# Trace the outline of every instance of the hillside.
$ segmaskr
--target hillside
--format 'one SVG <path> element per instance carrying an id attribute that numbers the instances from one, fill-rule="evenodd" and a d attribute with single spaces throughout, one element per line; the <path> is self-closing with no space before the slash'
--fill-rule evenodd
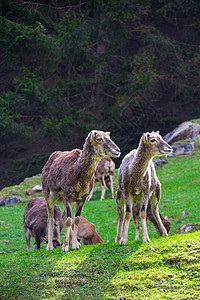
<path id="1" fill-rule="evenodd" d="M 0 291 L 2 300 L 13 299 L 69 299 L 114 299 L 153 299 L 180 299 L 195 300 L 200 298 L 200 231 L 192 233 L 174 235 L 180 225 L 191 223 L 196 223 L 200 222 L 199 213 L 200 209 L 199 194 L 200 176 L 199 172 L 200 150 L 200 139 L 195 139 L 195 152 L 187 155 L 170 157 L 167 164 L 157 167 L 157 173 L 162 185 L 162 196 L 160 204 L 160 211 L 163 215 L 167 215 L 171 224 L 171 229 L 168 237 L 159 237 L 152 224 L 148 223 L 148 229 L 151 242 L 147 244 L 143 244 L 140 236 L 140 241 L 134 241 L 135 229 L 132 221 L 129 230 L 129 240 L 127 244 L 121 247 L 113 241 L 116 235 L 117 217 L 115 199 L 109 199 L 110 191 L 106 192 L 107 199 L 99 202 L 101 185 L 97 184 L 94 195 L 93 200 L 84 204 L 82 215 L 95 224 L 99 233 L 107 243 L 99 245 L 82 246 L 78 251 L 70 251 L 63 254 L 59 248 L 47 252 L 44 245 L 40 251 L 25 252 L 25 240 L 23 232 L 23 212 L 27 202 L 32 197 L 25 194 L 35 184 L 40 184 L 40 176 L 36 176 L 26 179 L 18 185 L 5 188 L 0 191 L 0 197 L 16 195 L 24 202 L 10 207 L 0 207 L 0 252 L 1 256 L 0 267 Z M 115 181 L 115 191 L 117 186 L 117 171 Z M 58 204 L 63 210 L 63 203 Z M 62 240 L 65 234 L 62 230 Z"/>
<path id="2" fill-rule="evenodd" d="M 48 155 L 55 150 L 67 150 L 76 147 L 81 148 L 85 137 L 91 129 L 100 129 L 111 132 L 113 140 L 118 144 L 124 154 L 137 144 L 141 133 L 145 131 L 158 130 L 164 135 L 183 121 L 199 117 L 200 76 L 199 72 L 200 42 L 199 28 L 200 6 L 199 0 L 188 1 L 178 0 L 144 0 L 140 1 L 120 0 L 115 1 L 99 0 L 78 1 L 74 0 L 63 1 L 2 0 L 0 4 L 0 145 L 0 188 L 19 183 L 25 178 L 39 173 Z"/>

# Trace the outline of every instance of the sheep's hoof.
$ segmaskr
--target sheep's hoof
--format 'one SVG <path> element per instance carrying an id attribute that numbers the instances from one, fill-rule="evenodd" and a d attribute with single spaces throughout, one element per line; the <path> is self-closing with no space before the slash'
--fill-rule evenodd
<path id="1" fill-rule="evenodd" d="M 162 236 L 168 236 L 168 234 L 167 233 L 163 233 Z"/>
<path id="2" fill-rule="evenodd" d="M 78 250 L 80 246 L 80 244 L 77 240 L 77 243 L 72 244 L 72 250 Z"/>
<path id="3" fill-rule="evenodd" d="M 126 244 L 127 243 L 127 239 L 124 239 L 122 237 L 119 243 L 121 246 Z"/>
<path id="4" fill-rule="evenodd" d="M 53 250 L 53 245 L 47 245 L 46 251 L 47 250 L 48 251 L 49 250 Z"/>
<path id="5" fill-rule="evenodd" d="M 148 236 L 147 237 L 143 237 L 143 243 L 147 243 L 151 241 L 150 240 Z"/>
<path id="6" fill-rule="evenodd" d="M 62 252 L 68 252 L 69 250 L 69 246 L 63 246 L 62 248 Z"/>
<path id="7" fill-rule="evenodd" d="M 120 238 L 116 237 L 115 240 L 116 243 L 120 241 Z"/>
<path id="8" fill-rule="evenodd" d="M 165 229 L 162 233 L 162 236 L 168 236 L 168 234 L 166 230 Z"/>

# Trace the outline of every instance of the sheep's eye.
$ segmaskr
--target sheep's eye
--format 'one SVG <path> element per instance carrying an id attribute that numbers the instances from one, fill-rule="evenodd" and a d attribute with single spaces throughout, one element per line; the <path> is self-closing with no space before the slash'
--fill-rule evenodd
<path id="1" fill-rule="evenodd" d="M 102 142 L 104 140 L 101 138 L 97 138 L 97 142 Z"/>
<path id="2" fill-rule="evenodd" d="M 156 139 L 151 139 L 151 141 L 150 139 L 151 143 L 155 143 L 156 141 Z"/>

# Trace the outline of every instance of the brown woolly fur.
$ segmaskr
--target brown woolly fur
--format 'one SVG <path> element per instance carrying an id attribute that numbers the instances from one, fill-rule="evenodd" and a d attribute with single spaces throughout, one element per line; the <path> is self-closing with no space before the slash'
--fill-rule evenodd
<path id="1" fill-rule="evenodd" d="M 94 173 L 99 160 L 104 157 L 120 157 L 120 150 L 110 138 L 110 133 L 96 130 L 92 130 L 87 136 L 82 150 L 77 149 L 62 152 L 60 151 L 54 152 L 47 161 L 42 171 L 42 181 L 43 189 L 48 209 L 48 241 L 47 250 L 53 249 L 52 241 L 53 219 L 53 209 L 55 201 L 58 198 L 63 197 L 66 219 L 63 225 L 64 225 L 66 233 L 62 249 L 66 253 L 69 249 L 69 240 L 71 220 L 73 207 L 76 206 L 75 211 L 75 221 L 72 242 L 72 249 L 78 249 L 79 245 L 77 241 L 78 224 L 82 208 L 92 188 L 94 181 Z"/>
<path id="2" fill-rule="evenodd" d="M 158 131 L 149 133 L 147 132 L 142 135 L 137 150 L 133 150 L 125 156 L 119 169 L 118 178 L 118 186 L 116 202 L 117 202 L 118 220 L 116 243 L 118 240 L 121 245 L 126 244 L 128 237 L 128 229 L 131 216 L 130 212 L 132 212 L 133 207 L 138 201 L 140 204 L 140 216 L 142 223 L 142 231 L 143 242 L 148 242 L 150 241 L 148 236 L 146 220 L 146 212 L 149 198 L 151 202 L 152 212 L 158 226 L 160 235 L 165 236 L 167 232 L 160 218 L 158 206 L 161 195 L 161 185 L 157 177 L 154 165 L 152 160 L 155 155 L 163 155 L 171 153 L 172 149 L 162 138 Z M 136 239 L 139 239 L 139 231 L 136 226 Z"/>

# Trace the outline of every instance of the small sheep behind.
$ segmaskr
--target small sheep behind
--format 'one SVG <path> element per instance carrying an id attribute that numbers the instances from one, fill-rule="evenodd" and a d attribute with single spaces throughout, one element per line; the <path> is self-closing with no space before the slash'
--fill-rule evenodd
<path id="1" fill-rule="evenodd" d="M 86 219 L 84 217 L 80 217 L 78 228 L 78 233 L 77 235 L 78 241 L 82 241 L 83 245 L 89 245 L 101 243 L 104 243 L 103 239 L 100 236 L 96 229 L 95 225 L 91 223 Z M 71 244 L 73 233 L 73 232 L 71 229 L 70 236 L 70 242 Z M 73 224 L 74 222 L 74 216 L 73 218 Z M 65 216 L 64 214 L 64 218 L 65 220 Z M 64 220 L 63 221 L 64 223 Z"/>
<path id="2" fill-rule="evenodd" d="M 48 243 L 48 232 L 47 221 L 48 219 L 46 203 L 45 199 L 42 197 L 37 197 L 31 199 L 28 203 L 24 211 L 23 217 L 24 219 L 24 233 L 26 240 L 26 251 L 30 251 L 30 243 L 31 235 L 35 240 L 34 247 L 33 245 L 34 250 L 40 249 L 40 245 L 42 241 Z M 53 247 L 55 248 L 61 246 L 60 239 L 60 232 L 63 226 L 61 221 L 62 215 L 61 208 L 57 205 L 55 205 L 54 210 L 54 216 L 53 239 Z"/>
<path id="3" fill-rule="evenodd" d="M 95 172 L 95 180 L 99 181 L 101 185 L 102 190 L 101 192 L 101 196 L 100 200 L 106 199 L 105 198 L 106 187 L 110 189 L 111 193 L 111 198 L 114 198 L 114 181 L 115 165 L 114 161 L 111 158 L 107 157 L 100 159 L 100 160 L 97 165 Z M 91 199 L 94 191 L 94 185 L 93 188 L 89 196 L 88 197 L 88 202 Z"/>
<path id="4" fill-rule="evenodd" d="M 135 203 L 137 204 L 133 206 L 132 210 L 132 214 L 136 229 L 136 233 L 135 240 L 138 240 L 139 238 L 139 231 L 140 209 L 140 203 Z M 151 204 L 150 200 L 147 207 L 146 215 L 148 220 L 154 224 L 155 228 L 160 236 L 162 235 L 162 233 L 159 228 L 156 220 L 152 212 Z M 161 220 L 167 232 L 168 233 L 171 227 L 171 225 L 169 221 L 159 213 L 160 217 Z"/>

